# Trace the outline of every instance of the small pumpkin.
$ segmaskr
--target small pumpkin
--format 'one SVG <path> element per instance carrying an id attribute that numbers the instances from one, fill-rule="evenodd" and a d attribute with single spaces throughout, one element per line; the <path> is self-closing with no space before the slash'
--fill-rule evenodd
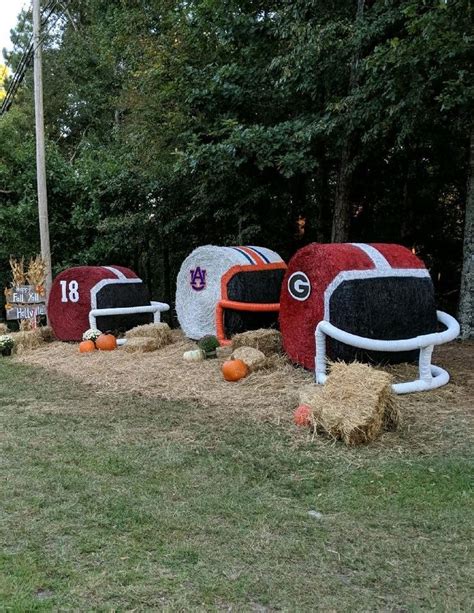
<path id="1" fill-rule="evenodd" d="M 311 426 L 312 421 L 311 416 L 312 410 L 310 406 L 306 404 L 302 404 L 298 406 L 294 413 L 293 419 L 295 424 L 298 426 Z"/>
<path id="2" fill-rule="evenodd" d="M 96 347 L 94 342 L 91 340 L 84 340 L 86 341 L 82 341 L 79 345 L 79 352 L 82 353 L 87 353 L 95 351 Z"/>
<path id="3" fill-rule="evenodd" d="M 200 348 L 195 350 L 191 350 L 184 352 L 183 357 L 184 360 L 190 362 L 202 361 L 205 357 L 203 352 Z"/>
<path id="4" fill-rule="evenodd" d="M 239 359 L 231 359 L 223 363 L 222 368 L 222 372 L 225 380 L 228 381 L 235 382 L 247 376 L 249 372 L 247 365 L 243 361 Z"/>
<path id="5" fill-rule="evenodd" d="M 104 333 L 99 336 L 95 342 L 97 349 L 104 351 L 109 351 L 113 350 L 117 348 L 117 340 L 115 336 L 108 333 Z"/>

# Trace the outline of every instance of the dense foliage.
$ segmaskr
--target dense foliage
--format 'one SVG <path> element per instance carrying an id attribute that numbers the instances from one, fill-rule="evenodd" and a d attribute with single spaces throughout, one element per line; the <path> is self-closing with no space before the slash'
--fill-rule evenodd
<path id="1" fill-rule="evenodd" d="M 172 301 L 174 280 L 181 260 L 195 246 L 203 244 L 253 243 L 267 245 L 288 257 L 300 246 L 314 240 L 395 241 L 416 249 L 428 263 L 441 298 L 455 307 L 462 260 L 462 238 L 473 92 L 469 51 L 472 41 L 470 0 L 279 0 L 121 0 L 72 0 L 57 4 L 49 18 L 44 57 L 48 188 L 54 266 L 56 270 L 75 263 L 114 263 L 132 266 L 146 279 L 159 299 Z M 11 110 L 0 119 L 0 261 L 6 262 L 10 253 L 28 255 L 38 250 L 33 127 L 32 78 L 29 74 Z M 6 59 L 15 70 L 31 31 L 30 15 L 24 13 L 14 34 L 15 49 Z"/>

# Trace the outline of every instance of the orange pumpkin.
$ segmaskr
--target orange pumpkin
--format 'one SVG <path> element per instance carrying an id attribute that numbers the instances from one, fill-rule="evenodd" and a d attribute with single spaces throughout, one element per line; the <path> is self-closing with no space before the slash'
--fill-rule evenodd
<path id="1" fill-rule="evenodd" d="M 95 342 L 97 349 L 104 351 L 109 351 L 113 350 L 117 348 L 117 341 L 114 335 L 108 333 L 104 333 L 99 336 Z"/>
<path id="2" fill-rule="evenodd" d="M 239 380 L 247 376 L 249 371 L 247 366 L 242 360 L 238 359 L 233 359 L 225 362 L 222 366 L 222 372 L 225 380 L 234 382 Z"/>
<path id="3" fill-rule="evenodd" d="M 302 404 L 295 410 L 293 419 L 295 424 L 299 426 L 311 426 L 311 416 L 312 410 L 310 406 L 305 404 Z"/>
<path id="4" fill-rule="evenodd" d="M 91 340 L 84 340 L 86 341 L 82 341 L 79 345 L 79 351 L 82 353 L 86 353 L 95 351 L 96 347 L 93 341 Z"/>

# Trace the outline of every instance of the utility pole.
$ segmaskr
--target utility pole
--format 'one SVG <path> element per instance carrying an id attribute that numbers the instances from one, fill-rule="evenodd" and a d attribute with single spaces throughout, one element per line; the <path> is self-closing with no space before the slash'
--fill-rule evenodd
<path id="1" fill-rule="evenodd" d="M 41 25 L 41 0 L 33 0 L 32 6 L 33 10 L 33 33 L 34 55 L 34 90 L 35 112 L 36 144 L 37 184 L 39 222 L 41 249 L 41 254 L 47 268 L 46 287 L 46 298 L 48 298 L 52 283 L 52 276 L 47 197 L 46 177 L 43 99 L 42 68 Z"/>

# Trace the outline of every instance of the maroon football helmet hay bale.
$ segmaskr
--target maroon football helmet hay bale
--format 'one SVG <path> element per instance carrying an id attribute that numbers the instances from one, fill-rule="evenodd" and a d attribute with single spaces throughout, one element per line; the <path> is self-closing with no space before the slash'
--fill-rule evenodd
<path id="1" fill-rule="evenodd" d="M 89 328 L 89 313 L 92 309 L 145 306 L 150 304 L 148 289 L 140 278 L 130 269 L 118 266 L 82 266 L 70 268 L 62 272 L 54 279 L 48 302 L 48 313 L 51 326 L 57 338 L 63 341 L 80 341 L 84 332 Z M 153 314 L 144 314 L 101 316 L 97 317 L 97 328 L 103 332 L 110 330 L 125 330 L 153 321 Z"/>

